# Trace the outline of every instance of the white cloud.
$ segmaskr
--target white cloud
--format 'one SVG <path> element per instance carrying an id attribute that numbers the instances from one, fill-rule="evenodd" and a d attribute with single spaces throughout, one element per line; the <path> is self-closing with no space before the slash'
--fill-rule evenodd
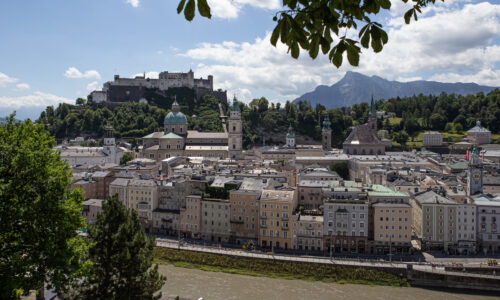
<path id="1" fill-rule="evenodd" d="M 279 0 L 207 0 L 211 8 L 211 12 L 214 17 L 219 18 L 228 19 L 232 19 L 237 18 L 240 12 L 246 5 L 268 10 L 275 10 L 281 7 Z"/>
<path id="2" fill-rule="evenodd" d="M 306 52 L 302 51 L 298 60 L 291 58 L 285 45 L 279 44 L 276 48 L 269 44 L 269 34 L 252 42 L 237 43 L 230 41 L 219 43 L 203 43 L 181 55 L 197 60 L 195 74 L 203 76 L 214 75 L 215 87 L 238 93 L 238 89 L 248 89 L 255 96 L 265 95 L 271 97 L 276 96 L 279 100 L 290 99 L 312 90 L 320 84 L 331 85 L 340 79 L 346 71 L 351 70 L 370 75 L 377 75 L 390 80 L 408 81 L 426 79 L 446 81 L 466 81 L 496 86 L 500 86 L 498 64 L 500 60 L 500 45 L 495 40 L 500 34 L 500 6 L 485 2 L 476 4 L 442 6 L 409 25 L 392 25 L 388 26 L 389 42 L 380 54 L 364 48 L 358 68 L 351 67 L 344 57 L 344 66 L 337 70 L 321 53 L 316 60 L 311 60 Z"/>
<path id="3" fill-rule="evenodd" d="M 96 81 L 92 81 L 94 82 L 89 83 L 86 88 L 87 91 L 94 91 L 98 89 L 98 82 Z"/>
<path id="4" fill-rule="evenodd" d="M 473 74 L 459 74 L 450 72 L 448 73 L 444 73 L 436 74 L 430 77 L 429 80 L 444 82 L 462 82 L 466 83 L 473 82 L 479 82 L 484 85 L 492 86 L 496 87 L 500 86 L 500 70 L 485 69 Z"/>
<path id="5" fill-rule="evenodd" d="M 7 108 L 10 109 L 15 109 L 25 107 L 44 107 L 52 105 L 56 105 L 62 102 L 72 103 L 75 101 L 66 98 L 57 96 L 49 93 L 45 93 L 38 91 L 36 91 L 31 94 L 22 96 L 12 97 L 4 96 L 0 96 L 0 108 L 3 109 Z"/>
<path id="6" fill-rule="evenodd" d="M 0 73 L 0 87 L 5 87 L 9 84 L 17 82 L 19 80 L 16 78 L 10 77 L 7 75 L 1 72 Z"/>
<path id="7" fill-rule="evenodd" d="M 70 67 L 65 71 L 64 76 L 68 78 L 74 78 L 81 79 L 79 78 L 92 79 L 101 79 L 101 77 L 99 73 L 95 70 L 88 70 L 84 72 L 79 71 L 76 67 Z"/>
<path id="8" fill-rule="evenodd" d="M 20 83 L 16 85 L 16 89 L 19 90 L 26 90 L 30 89 L 30 85 L 26 83 Z"/>
<path id="9" fill-rule="evenodd" d="M 126 0 L 126 3 L 130 4 L 131 6 L 135 8 L 139 6 L 140 3 L 139 0 Z"/>

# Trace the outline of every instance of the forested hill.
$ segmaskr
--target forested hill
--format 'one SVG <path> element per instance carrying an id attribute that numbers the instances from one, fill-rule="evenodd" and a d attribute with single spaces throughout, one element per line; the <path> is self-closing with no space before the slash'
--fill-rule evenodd
<path id="1" fill-rule="evenodd" d="M 481 86 L 474 83 L 445 83 L 423 80 L 407 82 L 390 81 L 378 76 L 367 76 L 360 73 L 348 71 L 340 81 L 330 86 L 319 86 L 313 91 L 307 93 L 297 98 L 294 102 L 301 100 L 309 101 L 312 105 L 321 104 L 328 108 L 347 107 L 360 103 L 367 100 L 373 95 L 375 99 L 387 99 L 395 97 L 408 97 L 421 94 L 438 96 L 442 93 L 463 95 L 474 94 L 480 92 L 487 93 L 495 89 L 495 87 Z"/>
<path id="2" fill-rule="evenodd" d="M 157 94 L 154 101 L 161 102 L 161 106 L 126 102 L 115 107 L 99 106 L 80 98 L 76 100 L 76 105 L 62 103 L 56 108 L 49 106 L 41 114 L 37 122 L 46 124 L 46 128 L 58 139 L 71 138 L 82 135 L 97 138 L 102 137 L 104 124 L 112 124 L 116 137 L 130 139 L 142 137 L 154 131 L 163 130 L 163 124 L 165 116 L 170 110 L 165 108 L 172 106 L 173 98 L 159 99 Z M 188 120 L 188 125 L 190 129 L 215 132 L 223 130 L 219 115 L 218 100 L 210 95 L 206 95 L 199 100 L 193 97 L 176 97 Z"/>
<path id="3" fill-rule="evenodd" d="M 397 117 L 379 121 L 379 127 L 389 130 L 391 134 L 402 133 L 414 138 L 423 130 L 436 130 L 459 134 L 474 126 L 477 119 L 494 133 L 500 133 L 500 90 L 495 90 L 486 95 L 482 93 L 466 96 L 442 94 L 438 96 L 417 96 L 375 101 L 376 109 L 395 113 Z M 265 98 L 253 99 L 249 104 L 240 103 L 243 121 L 244 145 L 247 149 L 253 145 L 262 145 L 264 138 L 267 145 L 284 143 L 287 129 L 291 123 L 298 137 L 298 143 L 319 143 L 321 136 L 321 125 L 326 113 L 328 113 L 333 131 L 332 141 L 334 146 L 340 147 L 350 131 L 350 126 L 366 123 L 369 112 L 368 98 L 364 103 L 352 105 L 351 114 L 345 114 L 341 108 L 327 109 L 321 105 L 312 106 L 304 101 L 293 103 L 289 101 L 284 105 L 271 103 Z M 102 137 L 104 125 L 108 122 L 113 125 L 117 136 L 132 139 L 139 138 L 163 127 L 163 120 L 168 110 L 151 105 L 132 103 L 125 103 L 113 109 L 94 106 L 82 100 L 78 105 L 61 104 L 58 108 L 49 107 L 42 113 L 38 122 L 45 123 L 47 128 L 58 138 L 73 137 L 81 135 L 90 135 L 96 137 Z M 206 95 L 199 101 L 193 101 L 192 105 L 180 99 L 181 110 L 187 115 L 190 129 L 196 129 L 202 131 L 222 131 L 222 124 L 219 118 L 218 105 L 216 98 Z M 192 118 L 192 114 L 196 114 L 197 118 Z"/>

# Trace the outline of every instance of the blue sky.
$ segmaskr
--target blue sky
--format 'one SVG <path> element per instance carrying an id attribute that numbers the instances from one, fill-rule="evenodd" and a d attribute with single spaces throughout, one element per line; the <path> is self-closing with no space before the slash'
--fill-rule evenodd
<path id="1" fill-rule="evenodd" d="M 19 118 L 36 118 L 45 105 L 55 105 L 62 101 L 73 102 L 78 97 L 85 97 L 91 90 L 101 88 L 103 83 L 112 80 L 114 73 L 126 78 L 146 71 L 151 78 L 161 71 L 186 71 L 192 68 L 196 77 L 214 74 L 215 88 L 222 88 L 246 101 L 256 97 L 265 96 L 274 101 L 291 100 L 321 84 L 331 85 L 341 78 L 347 70 L 351 70 L 395 80 L 410 80 L 421 79 L 454 82 L 458 81 L 500 86 L 500 6 L 497 1 L 448 0 L 425 10 L 419 21 L 408 26 L 403 24 L 402 15 L 406 9 L 400 0 L 392 0 L 393 5 L 390 12 L 382 14 L 379 18 L 389 32 L 389 43 L 380 55 L 364 49 L 359 69 L 346 66 L 336 70 L 323 56 L 313 62 L 304 52 L 298 60 L 290 58 L 284 46 L 272 47 L 269 43 L 269 33 L 274 27 L 273 14 L 279 7 L 280 0 L 209 0 L 214 18 L 210 20 L 198 17 L 191 23 L 176 13 L 177 0 L 60 0 L 42 1 L 0 1 L 0 116 L 17 109 Z"/>

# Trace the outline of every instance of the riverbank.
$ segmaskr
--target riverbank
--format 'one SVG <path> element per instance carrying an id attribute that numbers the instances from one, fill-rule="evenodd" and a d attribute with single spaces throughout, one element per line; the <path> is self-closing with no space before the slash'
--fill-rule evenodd
<path id="1" fill-rule="evenodd" d="M 226 255 L 211 254 L 198 252 L 156 247 L 154 253 L 156 263 L 163 264 L 171 264 L 178 267 L 215 272 L 220 272 L 258 277 L 263 277 L 287 279 L 297 279 L 309 281 L 319 281 L 327 283 L 354 284 L 374 285 L 406 287 L 409 285 L 406 279 L 383 271 L 358 268 L 341 267 L 318 264 L 296 262 L 235 257 Z"/>
<path id="2" fill-rule="evenodd" d="M 170 264 L 166 265 L 161 264 L 158 271 L 168 279 L 161 290 L 164 297 L 178 297 L 195 300 L 201 297 L 206 300 L 250 300 L 254 299 L 295 300 L 311 299 L 318 300 L 353 300 L 390 300 L 394 299 L 417 300 L 441 300 L 445 299 L 464 300 L 488 300 L 499 299 L 494 295 L 486 295 L 475 293 L 466 293 L 456 290 L 438 290 L 410 287 L 398 287 L 371 285 L 361 285 L 326 283 L 319 281 L 290 280 L 275 278 L 240 275 L 221 272 L 208 272 L 197 269 L 179 268 Z"/>

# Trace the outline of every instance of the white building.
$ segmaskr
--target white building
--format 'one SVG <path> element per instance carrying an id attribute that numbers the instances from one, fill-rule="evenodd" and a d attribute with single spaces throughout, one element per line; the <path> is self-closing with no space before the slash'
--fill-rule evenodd
<path id="1" fill-rule="evenodd" d="M 491 132 L 487 129 L 481 125 L 480 121 L 476 121 L 476 126 L 467 131 L 467 137 L 470 142 L 477 144 L 487 144 L 491 143 Z"/>
<path id="2" fill-rule="evenodd" d="M 498 226 L 500 219 L 500 195 L 480 195 L 473 198 L 474 202 L 477 207 L 477 239 L 479 246 L 479 250 L 485 253 L 500 253 L 500 226 Z"/>
<path id="3" fill-rule="evenodd" d="M 436 131 L 428 131 L 423 134 L 423 146 L 441 146 L 443 142 L 443 137 L 441 133 Z"/>
<path id="4" fill-rule="evenodd" d="M 323 233 L 325 240 L 325 248 L 329 250 L 332 246 L 332 252 L 348 252 L 355 251 L 358 253 L 365 253 L 368 249 L 367 245 L 368 237 L 369 215 L 368 202 L 363 200 L 332 200 L 326 200 L 323 207 L 324 213 L 323 219 L 324 223 Z"/>

